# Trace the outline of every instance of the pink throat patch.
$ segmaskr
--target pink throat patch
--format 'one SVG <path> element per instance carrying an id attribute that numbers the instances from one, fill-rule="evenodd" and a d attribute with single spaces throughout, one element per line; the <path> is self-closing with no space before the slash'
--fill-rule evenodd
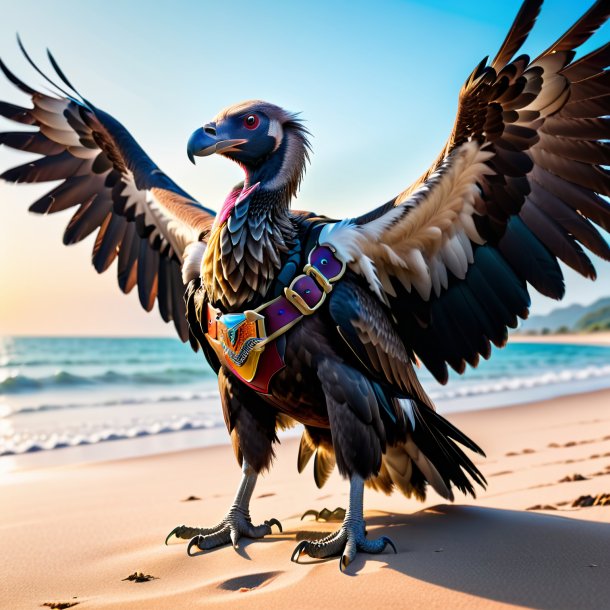
<path id="1" fill-rule="evenodd" d="M 214 226 L 220 226 L 226 222 L 235 206 L 248 197 L 251 193 L 257 189 L 261 182 L 258 182 L 247 188 L 244 188 L 240 191 L 235 190 L 231 192 L 225 201 L 214 223 Z"/>

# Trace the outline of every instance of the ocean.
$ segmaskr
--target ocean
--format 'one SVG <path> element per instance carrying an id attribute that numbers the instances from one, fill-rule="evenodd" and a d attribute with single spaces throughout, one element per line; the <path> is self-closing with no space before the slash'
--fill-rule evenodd
<path id="1" fill-rule="evenodd" d="M 7 338 L 0 338 L 0 472 L 31 467 L 134 456 L 228 442 L 214 375 L 201 353 L 193 353 L 189 346 L 170 338 Z M 509 405 L 532 400 L 610 387 L 610 347 L 515 343 L 493 353 L 491 358 L 462 376 L 452 373 L 448 385 L 440 386 L 424 368 L 419 371 L 420 379 L 441 413 Z"/>

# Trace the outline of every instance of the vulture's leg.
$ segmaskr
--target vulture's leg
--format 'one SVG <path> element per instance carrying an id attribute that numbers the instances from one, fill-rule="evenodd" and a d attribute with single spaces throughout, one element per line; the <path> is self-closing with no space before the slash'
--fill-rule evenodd
<path id="1" fill-rule="evenodd" d="M 341 362 L 329 358 L 321 361 L 317 372 L 325 395 L 334 452 L 339 472 L 350 479 L 350 501 L 342 526 L 338 531 L 321 540 L 313 541 L 303 541 L 294 549 L 292 560 L 296 562 L 302 553 L 318 559 L 341 554 L 340 569 L 346 567 L 354 558 L 359 550 L 370 553 L 381 553 L 388 544 L 397 551 L 388 538 L 384 537 L 374 540 L 367 540 L 363 512 L 363 500 L 364 480 L 379 471 L 385 441 L 385 431 L 380 415 L 374 390 L 365 376 L 357 370 Z"/>
<path id="2" fill-rule="evenodd" d="M 267 520 L 262 524 L 256 526 L 252 524 L 249 511 L 250 500 L 256 484 L 258 475 L 244 460 L 242 469 L 243 475 L 235 499 L 226 517 L 217 525 L 211 528 L 199 528 L 184 526 L 178 526 L 167 536 L 166 543 L 173 534 L 178 538 L 191 539 L 186 552 L 190 555 L 193 547 L 203 550 L 208 550 L 231 542 L 235 548 L 240 537 L 244 536 L 250 538 L 260 538 L 271 533 L 271 526 L 276 525 L 282 531 L 281 523 L 276 519 Z"/>
<path id="3" fill-rule="evenodd" d="M 354 559 L 358 551 L 377 554 L 382 552 L 388 544 L 396 551 L 394 544 L 390 539 L 384 536 L 370 541 L 366 536 L 365 521 L 363 515 L 363 497 L 364 481 L 359 475 L 352 475 L 350 483 L 350 496 L 349 505 L 341 529 L 320 540 L 300 542 L 294 550 L 292 560 L 297 562 L 302 553 L 314 558 L 323 558 L 341 555 L 340 566 L 342 570 Z"/>
<path id="4" fill-rule="evenodd" d="M 273 455 L 273 443 L 277 440 L 275 432 L 277 411 L 229 373 L 221 369 L 219 373 L 219 387 L 225 420 L 233 441 L 233 445 L 237 458 L 242 464 L 243 475 L 235 499 L 226 516 L 219 524 L 211 528 L 203 528 L 179 526 L 168 535 L 166 542 L 173 535 L 179 538 L 191 539 L 187 549 L 188 554 L 194 547 L 205 551 L 231 542 L 235 547 L 240 537 L 259 538 L 271 533 L 271 526 L 275 524 L 282 531 L 281 525 L 277 519 L 271 519 L 260 525 L 253 525 L 250 517 L 249 506 L 259 473 L 270 466 Z"/>

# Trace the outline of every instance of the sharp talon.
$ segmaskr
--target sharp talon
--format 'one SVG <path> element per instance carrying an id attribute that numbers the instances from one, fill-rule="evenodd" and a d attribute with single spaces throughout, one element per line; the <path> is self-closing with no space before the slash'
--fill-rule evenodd
<path id="1" fill-rule="evenodd" d="M 314 516 L 316 521 L 317 521 L 319 516 L 319 512 L 312 509 L 309 510 L 308 510 L 301 516 L 301 520 L 303 520 L 306 516 L 311 515 L 313 515 Z"/>
<path id="2" fill-rule="evenodd" d="M 350 562 L 349 557 L 346 555 L 342 555 L 342 556 L 339 563 L 340 570 L 342 573 L 346 569 Z"/>
<path id="3" fill-rule="evenodd" d="M 307 545 L 307 541 L 301 541 L 295 548 L 291 556 L 291 561 L 297 563 L 300 556 L 302 552 L 303 552 Z"/>
<path id="4" fill-rule="evenodd" d="M 179 526 L 175 528 L 168 534 L 168 535 L 165 540 L 165 545 L 167 545 L 170 538 L 174 535 L 176 535 L 180 528 L 184 526 Z"/>
<path id="5" fill-rule="evenodd" d="M 266 524 L 271 528 L 272 525 L 276 525 L 281 533 L 283 532 L 283 529 L 281 524 L 277 519 L 273 518 L 265 522 L 265 524 Z"/>
<path id="6" fill-rule="evenodd" d="M 194 536 L 190 541 L 187 547 L 187 555 L 191 556 L 195 555 L 190 552 L 192 547 L 196 545 L 199 550 L 202 550 L 198 545 L 199 536 Z"/>
<path id="7" fill-rule="evenodd" d="M 382 539 L 386 544 L 387 545 L 391 546 L 394 551 L 395 554 L 397 554 L 397 550 L 396 547 L 393 542 L 390 538 L 384 536 Z"/>
<path id="8" fill-rule="evenodd" d="M 238 541 L 240 536 L 238 531 L 236 530 L 231 530 L 230 536 L 233 548 L 237 550 L 238 546 Z"/>

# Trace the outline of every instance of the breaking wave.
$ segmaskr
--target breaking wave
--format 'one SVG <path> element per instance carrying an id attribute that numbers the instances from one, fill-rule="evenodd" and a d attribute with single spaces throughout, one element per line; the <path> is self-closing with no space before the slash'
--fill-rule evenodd
<path id="1" fill-rule="evenodd" d="M 429 392 L 432 399 L 436 401 L 506 392 L 513 392 L 521 390 L 562 384 L 574 382 L 583 382 L 601 379 L 607 376 L 610 385 L 610 365 L 604 366 L 590 366 L 579 369 L 567 369 L 559 371 L 550 371 L 530 376 L 505 377 L 491 380 L 481 380 L 474 384 L 451 384 L 439 390 L 433 390 Z"/>
<path id="2" fill-rule="evenodd" d="M 70 410 L 76 410 L 84 408 L 102 408 L 142 406 L 163 403 L 183 403 L 192 402 L 197 403 L 219 398 L 218 390 L 209 391 L 157 396 L 121 397 L 98 401 L 66 403 L 50 403 L 34 404 L 22 406 L 15 406 L 5 413 L 0 413 L 0 419 L 17 415 L 37 414 L 46 412 Z"/>
<path id="3" fill-rule="evenodd" d="M 19 437 L 0 444 L 0 456 L 14 455 L 96 444 L 113 441 L 138 438 L 155 435 L 159 435 L 192 430 L 220 428 L 225 425 L 222 420 L 208 418 L 204 419 L 184 417 L 174 421 L 158 421 L 150 423 L 137 423 L 128 427 L 102 428 L 93 431 L 81 432 L 57 432 L 49 434 L 20 434 Z"/>
<path id="4" fill-rule="evenodd" d="M 0 383 L 0 395 L 40 391 L 49 389 L 93 385 L 163 385 L 184 384 L 201 381 L 210 377 L 210 373 L 204 366 L 197 368 L 169 368 L 162 370 L 138 371 L 127 373 L 120 373 L 112 369 L 104 372 L 88 376 L 78 375 L 67 371 L 61 370 L 52 375 L 40 377 L 33 377 L 21 374 L 16 374 L 5 377 Z"/>

